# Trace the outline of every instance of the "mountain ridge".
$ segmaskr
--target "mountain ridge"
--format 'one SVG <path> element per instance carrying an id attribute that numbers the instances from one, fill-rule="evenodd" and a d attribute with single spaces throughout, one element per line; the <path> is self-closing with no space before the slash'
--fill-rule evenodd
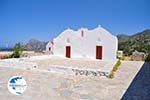
<path id="1" fill-rule="evenodd" d="M 41 41 L 40 41 L 36 39 L 30 39 L 26 45 L 25 43 L 25 49 L 29 51 L 39 51 L 46 50 L 46 44 L 49 42 Z"/>
<path id="2" fill-rule="evenodd" d="M 150 29 L 147 29 L 141 32 L 139 32 L 133 35 L 129 36 L 121 35 L 117 35 L 118 41 L 118 49 L 120 50 L 124 50 L 122 51 L 126 54 L 124 55 L 131 55 L 133 51 L 134 52 L 136 50 L 140 52 L 143 52 L 147 54 L 150 52 Z"/>

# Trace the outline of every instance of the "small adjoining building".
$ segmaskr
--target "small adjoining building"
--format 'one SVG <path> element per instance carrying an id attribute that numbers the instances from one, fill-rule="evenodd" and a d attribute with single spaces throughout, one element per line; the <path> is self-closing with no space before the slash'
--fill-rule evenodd
<path id="1" fill-rule="evenodd" d="M 52 53 L 53 55 L 58 56 L 70 58 L 86 58 L 104 60 L 115 60 L 117 55 L 118 45 L 118 41 L 117 37 L 108 32 L 108 31 L 100 26 L 97 27 L 97 28 L 90 30 L 86 28 L 82 28 L 76 31 L 75 31 L 71 29 L 67 29 L 58 36 L 48 43 L 46 47 L 46 50 Z"/>
<path id="2" fill-rule="evenodd" d="M 123 58 L 123 51 L 119 50 L 117 52 L 117 57 L 119 58 Z"/>

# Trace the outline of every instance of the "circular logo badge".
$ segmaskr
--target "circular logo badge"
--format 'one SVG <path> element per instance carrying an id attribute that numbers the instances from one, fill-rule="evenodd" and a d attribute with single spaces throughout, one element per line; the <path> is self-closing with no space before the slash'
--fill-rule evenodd
<path id="1" fill-rule="evenodd" d="M 20 95 L 25 91 L 27 87 L 27 83 L 26 82 L 22 77 L 23 76 L 14 76 L 10 78 L 8 82 L 8 89 L 12 94 L 16 95 Z"/>

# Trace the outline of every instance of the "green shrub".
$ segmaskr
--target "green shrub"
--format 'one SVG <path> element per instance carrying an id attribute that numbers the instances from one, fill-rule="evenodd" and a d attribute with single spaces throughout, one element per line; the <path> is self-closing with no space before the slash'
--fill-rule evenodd
<path id="1" fill-rule="evenodd" d="M 24 49 L 23 45 L 19 44 L 21 43 L 16 43 L 18 44 L 15 44 L 15 46 L 13 50 L 13 55 L 12 53 L 11 58 L 20 58 L 22 54 Z"/>
<path id="2" fill-rule="evenodd" d="M 112 70 L 108 76 L 109 79 L 110 77 L 110 79 L 114 78 L 114 72 Z"/>
<path id="3" fill-rule="evenodd" d="M 114 66 L 112 70 L 108 76 L 108 78 L 112 78 L 110 79 L 114 78 L 114 75 L 115 73 L 118 69 L 121 63 L 121 62 L 120 58 Z"/>

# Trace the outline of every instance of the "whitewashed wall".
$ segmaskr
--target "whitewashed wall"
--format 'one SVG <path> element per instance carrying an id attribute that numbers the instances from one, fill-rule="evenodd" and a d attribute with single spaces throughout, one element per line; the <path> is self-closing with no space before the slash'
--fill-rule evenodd
<path id="1" fill-rule="evenodd" d="M 54 45 L 53 49 L 54 55 L 65 57 L 66 51 L 66 46 L 71 46 L 71 58 L 87 58 L 96 59 L 96 46 L 103 46 L 102 55 L 102 60 L 114 60 L 116 59 L 116 55 L 118 47 L 118 41 L 116 36 L 114 36 L 107 31 L 103 28 L 102 27 L 98 27 L 92 30 L 90 30 L 83 28 L 79 29 L 78 31 L 74 31 L 70 29 L 68 29 L 63 32 L 57 37 L 54 40 Z M 82 38 L 81 34 L 81 30 L 85 31 L 84 32 L 84 36 Z M 69 42 L 68 40 L 69 38 Z"/>

